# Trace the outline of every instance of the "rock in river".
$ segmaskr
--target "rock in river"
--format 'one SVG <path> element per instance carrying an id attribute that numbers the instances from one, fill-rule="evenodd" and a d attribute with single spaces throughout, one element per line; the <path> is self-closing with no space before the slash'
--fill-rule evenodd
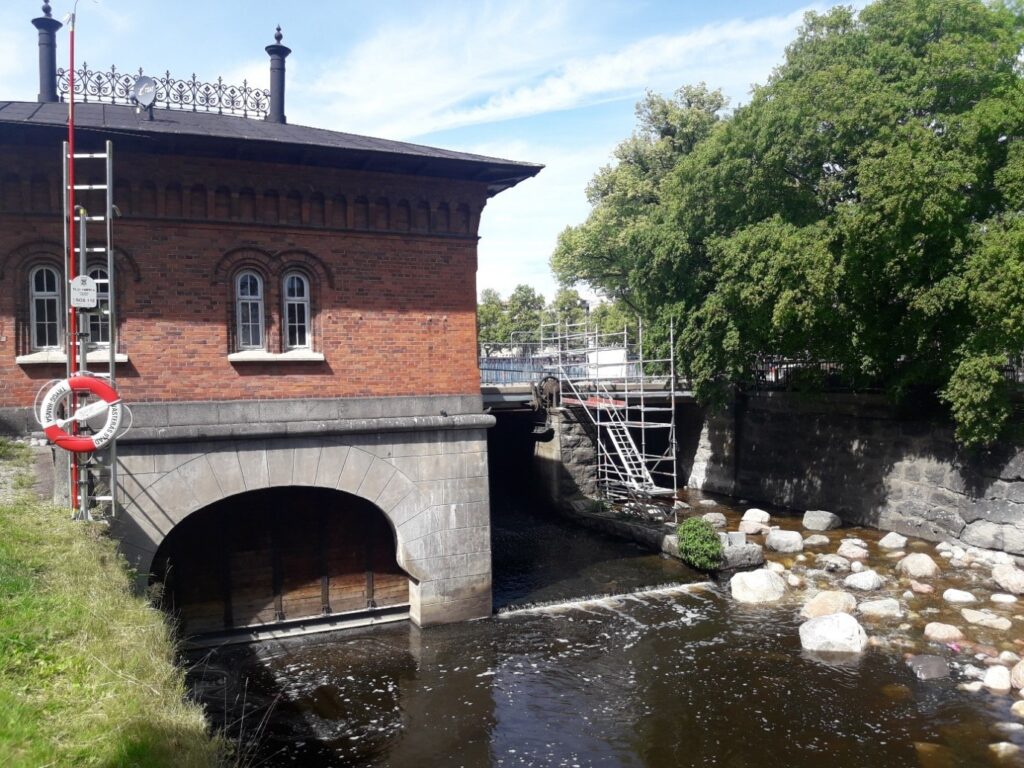
<path id="1" fill-rule="evenodd" d="M 911 579 L 910 583 L 911 589 L 914 593 L 921 594 L 932 594 L 935 590 L 934 586 L 916 581 Z"/>
<path id="2" fill-rule="evenodd" d="M 992 576 L 1001 589 L 1012 594 L 1017 595 L 1024 594 L 1024 571 L 1018 568 L 1014 565 L 997 565 L 992 570 Z"/>
<path id="3" fill-rule="evenodd" d="M 868 643 L 867 635 L 856 619 L 845 613 L 835 613 L 811 619 L 800 626 L 799 631 L 802 646 L 805 650 L 821 652 L 852 653 L 861 653 Z"/>
<path id="4" fill-rule="evenodd" d="M 853 613 L 856 607 L 856 599 L 852 594 L 842 591 L 827 590 L 820 592 L 808 601 L 801 610 L 801 616 L 808 619 L 836 613 Z"/>
<path id="5" fill-rule="evenodd" d="M 875 571 L 869 569 L 846 577 L 843 582 L 846 587 L 862 591 L 871 591 L 879 589 L 882 585 L 882 580 Z"/>
<path id="6" fill-rule="evenodd" d="M 710 512 L 703 515 L 701 517 L 715 528 L 723 528 L 726 526 L 727 522 L 725 515 L 719 512 Z"/>
<path id="7" fill-rule="evenodd" d="M 805 538 L 803 543 L 805 547 L 822 546 L 826 546 L 830 543 L 830 539 L 828 537 L 821 534 L 814 534 Z"/>
<path id="8" fill-rule="evenodd" d="M 907 542 L 907 538 L 895 532 L 888 532 L 883 538 L 878 541 L 878 546 L 883 549 L 896 550 L 903 549 Z"/>
<path id="9" fill-rule="evenodd" d="M 931 622 L 926 625 L 924 629 L 924 635 L 928 640 L 941 643 L 956 642 L 963 640 L 963 633 L 955 626 L 938 622 Z"/>
<path id="10" fill-rule="evenodd" d="M 913 655 L 907 662 L 916 676 L 922 680 L 928 680 L 949 677 L 949 667 L 947 661 L 940 656 L 928 654 Z"/>
<path id="11" fill-rule="evenodd" d="M 772 530 L 768 535 L 765 541 L 765 545 L 767 549 L 783 553 L 793 553 L 802 551 L 803 547 L 803 536 L 797 531 Z"/>
<path id="12" fill-rule="evenodd" d="M 864 615 L 873 618 L 899 618 L 903 615 L 898 601 L 892 598 L 884 598 L 862 602 L 858 607 L 858 611 Z"/>
<path id="13" fill-rule="evenodd" d="M 805 512 L 803 519 L 803 527 L 808 530 L 819 531 L 831 530 L 841 527 L 843 521 L 838 516 L 830 512 L 822 510 L 810 510 Z"/>
<path id="14" fill-rule="evenodd" d="M 1020 689 L 1024 689 L 1024 662 L 1020 662 L 1011 669 L 1011 685 L 1015 688 Z"/>
<path id="15" fill-rule="evenodd" d="M 965 620 L 972 624 L 991 629 L 1004 631 L 1010 629 L 1012 625 L 1010 620 L 1003 617 L 1000 617 L 987 611 L 979 611 L 965 608 L 961 610 L 961 614 Z"/>
<path id="16" fill-rule="evenodd" d="M 1008 693 L 1011 688 L 1011 681 L 1010 670 L 1000 665 L 988 667 L 983 680 L 984 687 L 995 693 Z"/>
<path id="17" fill-rule="evenodd" d="M 863 560 L 868 558 L 869 554 L 867 549 L 851 541 L 844 541 L 837 550 L 837 554 L 841 557 L 851 560 Z"/>
<path id="18" fill-rule="evenodd" d="M 935 562 L 929 555 L 922 553 L 913 553 L 899 561 L 896 567 L 899 572 L 912 579 L 917 579 L 937 576 L 940 571 L 938 566 Z"/>
<path id="19" fill-rule="evenodd" d="M 770 514 L 763 510 L 756 508 L 751 508 L 746 511 L 742 517 L 742 521 L 749 521 L 759 523 L 766 525 L 770 522 Z"/>
<path id="20" fill-rule="evenodd" d="M 943 600 L 950 603 L 965 604 L 977 602 L 977 598 L 972 593 L 956 589 L 950 588 L 943 593 Z"/>
<path id="21" fill-rule="evenodd" d="M 830 554 L 825 554 L 816 556 L 816 563 L 826 571 L 834 573 L 844 573 L 850 571 L 850 562 L 845 558 L 838 555 Z"/>
<path id="22" fill-rule="evenodd" d="M 770 533 L 770 527 L 762 523 L 750 520 L 741 520 L 738 526 L 738 531 L 750 535 L 761 535 Z"/>
<path id="23" fill-rule="evenodd" d="M 739 602 L 748 603 L 759 603 L 774 602 L 782 598 L 785 593 L 785 583 L 781 576 L 766 569 L 757 569 L 759 570 L 738 573 L 733 576 L 730 583 L 732 597 Z"/>

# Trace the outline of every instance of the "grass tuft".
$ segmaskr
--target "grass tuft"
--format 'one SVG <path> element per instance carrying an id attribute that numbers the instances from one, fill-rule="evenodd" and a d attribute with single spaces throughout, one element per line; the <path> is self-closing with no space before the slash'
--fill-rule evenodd
<path id="1" fill-rule="evenodd" d="M 162 614 L 131 592 L 128 568 L 98 524 L 71 521 L 68 511 L 37 500 L 25 489 L 31 453 L 23 446 L 0 439 L 0 473 L 15 474 L 13 498 L 0 499 L 0 766 L 212 766 L 224 760 L 223 742 L 209 734 L 201 707 L 187 700 L 182 673 L 174 664 L 171 634 Z"/>

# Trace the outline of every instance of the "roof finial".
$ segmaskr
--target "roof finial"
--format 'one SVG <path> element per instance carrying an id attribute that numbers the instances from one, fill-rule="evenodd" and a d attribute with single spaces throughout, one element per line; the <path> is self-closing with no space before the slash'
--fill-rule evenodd
<path id="1" fill-rule="evenodd" d="M 42 11 L 45 17 L 51 17 L 52 8 L 48 2 L 44 2 L 42 6 Z"/>
<path id="2" fill-rule="evenodd" d="M 277 24 L 276 31 L 274 37 L 276 43 L 281 44 L 283 37 L 281 30 L 281 26 Z"/>

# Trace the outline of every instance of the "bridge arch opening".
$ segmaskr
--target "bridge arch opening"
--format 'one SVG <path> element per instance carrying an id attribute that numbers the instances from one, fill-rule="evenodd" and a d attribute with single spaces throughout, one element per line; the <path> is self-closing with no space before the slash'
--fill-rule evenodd
<path id="1" fill-rule="evenodd" d="M 287 486 L 244 492 L 210 504 L 185 518 L 168 533 L 154 557 L 151 582 L 162 584 L 162 605 L 175 616 L 185 637 L 229 634 L 243 637 L 265 631 L 299 632 L 409 617 L 410 577 L 397 563 L 395 535 L 385 514 L 369 501 L 342 491 L 312 487 Z"/>

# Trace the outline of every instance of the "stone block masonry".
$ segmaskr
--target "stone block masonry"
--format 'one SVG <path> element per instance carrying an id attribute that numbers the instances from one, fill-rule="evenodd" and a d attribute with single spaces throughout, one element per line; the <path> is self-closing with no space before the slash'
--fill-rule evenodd
<path id="1" fill-rule="evenodd" d="M 392 398 L 351 400 L 344 404 L 345 417 L 329 417 L 333 401 L 275 401 L 256 411 L 264 419 L 242 424 L 231 420 L 240 411 L 223 402 L 190 403 L 143 410 L 140 424 L 119 445 L 119 511 L 111 529 L 145 587 L 156 552 L 166 536 L 187 517 L 227 497 L 270 488 L 313 487 L 340 491 L 370 501 L 386 517 L 395 536 L 397 563 L 410 577 L 411 618 L 421 626 L 490 616 L 491 609 L 490 521 L 485 431 L 494 418 L 480 413 L 479 396 L 462 398 Z M 323 417 L 316 422 L 302 417 L 315 415 Z"/>
<path id="2" fill-rule="evenodd" d="M 732 410 L 709 414 L 697 445 L 689 486 L 743 497 L 753 501 L 799 509 L 828 509 L 850 523 L 865 524 L 935 541 L 949 540 L 1024 557 L 1024 445 L 1005 444 L 984 452 L 965 451 L 956 444 L 951 426 L 924 418 L 908 417 L 896 412 L 881 396 L 849 394 L 811 396 L 792 393 L 755 393 L 741 399 Z"/>

